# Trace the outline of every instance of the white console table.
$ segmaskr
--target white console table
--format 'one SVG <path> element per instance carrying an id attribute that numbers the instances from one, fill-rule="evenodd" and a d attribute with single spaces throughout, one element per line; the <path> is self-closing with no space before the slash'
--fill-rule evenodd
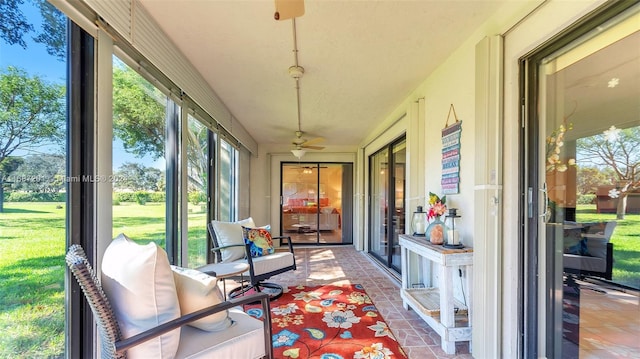
<path id="1" fill-rule="evenodd" d="M 455 354 L 455 341 L 468 341 L 471 347 L 471 301 L 473 248 L 452 249 L 446 248 L 441 245 L 433 245 L 423 237 L 416 237 L 404 234 L 400 236 L 402 280 L 401 298 L 405 309 L 411 308 L 430 326 L 440 335 L 442 350 L 448 354 Z M 465 274 L 463 283 L 464 303 L 454 299 L 453 286 L 454 280 L 459 281 L 459 269 L 463 270 Z M 429 262 L 434 263 L 433 270 L 438 270 L 438 285 L 434 286 L 431 282 L 431 266 Z"/>

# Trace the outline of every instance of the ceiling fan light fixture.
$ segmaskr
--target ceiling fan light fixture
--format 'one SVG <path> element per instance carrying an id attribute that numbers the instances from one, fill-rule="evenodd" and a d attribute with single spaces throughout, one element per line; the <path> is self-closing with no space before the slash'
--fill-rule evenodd
<path id="1" fill-rule="evenodd" d="M 303 149 L 292 149 L 291 151 L 293 155 L 299 159 L 301 159 L 304 155 L 307 152 Z"/>
<path id="2" fill-rule="evenodd" d="M 304 73 L 304 68 L 301 66 L 296 65 L 295 66 L 291 66 L 288 70 L 290 77 L 297 79 L 301 78 Z"/>

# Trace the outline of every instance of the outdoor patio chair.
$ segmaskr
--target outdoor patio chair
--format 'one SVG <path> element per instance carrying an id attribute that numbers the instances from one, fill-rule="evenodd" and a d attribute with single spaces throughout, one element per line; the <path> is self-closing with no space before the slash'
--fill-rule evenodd
<path id="1" fill-rule="evenodd" d="M 613 245 L 610 241 L 617 224 L 616 220 L 607 222 L 587 223 L 579 223 L 580 228 L 575 231 L 574 236 L 579 238 L 578 247 L 579 250 L 571 253 L 564 252 L 563 259 L 564 271 L 569 274 L 574 274 L 581 277 L 588 276 L 594 276 L 603 278 L 608 280 L 612 280 L 613 256 Z"/>
<path id="2" fill-rule="evenodd" d="M 296 269 L 296 265 L 292 243 L 290 236 L 271 236 L 269 232 L 269 226 L 256 228 L 255 224 L 252 218 L 247 219 L 235 222 L 211 221 L 208 225 L 208 230 L 211 237 L 213 246 L 212 251 L 215 257 L 215 263 L 247 262 L 249 266 L 248 272 L 242 275 L 249 278 L 249 285 L 242 285 L 232 290 L 229 296 L 233 297 L 253 290 L 257 292 L 268 292 L 272 300 L 282 296 L 283 288 L 280 284 L 264 282 L 272 276 Z M 276 250 L 273 246 L 273 239 L 279 239 L 281 244 L 286 239 L 288 246 L 285 250 Z M 207 272 L 207 265 L 197 269 Z"/>
<path id="3" fill-rule="evenodd" d="M 271 325 L 268 295 L 260 293 L 249 295 L 203 308 L 199 310 L 178 316 L 174 319 L 158 324 L 158 318 L 144 318 L 142 322 L 147 328 L 137 328 L 137 333 L 127 338 L 122 338 L 135 319 L 118 316 L 118 307 L 123 305 L 136 312 L 145 312 L 149 306 L 144 304 L 144 294 L 138 296 L 132 292 L 131 287 L 123 288 L 128 291 L 129 299 L 140 300 L 140 305 L 134 305 L 124 299 L 122 303 L 111 301 L 106 293 L 96 275 L 81 246 L 72 244 L 66 256 L 66 261 L 70 270 L 76 279 L 93 313 L 98 328 L 101 347 L 99 358 L 186 358 L 209 358 L 214 357 L 225 358 L 272 358 Z M 212 331 L 192 327 L 197 320 L 202 321 L 222 313 L 223 320 L 228 320 L 228 325 L 224 329 Z M 250 316 L 236 307 L 260 300 L 266 320 L 261 321 Z M 171 335 L 175 336 L 175 344 L 169 351 L 165 346 L 174 339 L 166 337 Z M 162 280 L 174 281 L 171 273 Z M 155 280 L 146 276 L 146 283 Z M 145 285 L 140 285 L 140 291 L 144 291 Z M 154 283 L 148 287 L 157 287 Z M 84 357 L 92 353 L 83 353 Z M 152 312 L 158 309 L 153 307 Z"/>

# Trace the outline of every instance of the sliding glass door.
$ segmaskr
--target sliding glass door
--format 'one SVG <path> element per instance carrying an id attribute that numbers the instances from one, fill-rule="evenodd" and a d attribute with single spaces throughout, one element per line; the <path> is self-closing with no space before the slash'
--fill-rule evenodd
<path id="1" fill-rule="evenodd" d="M 291 237 L 294 244 L 352 244 L 352 164 L 320 163 L 310 163 L 282 163 L 281 206 L 281 220 L 282 228 L 281 233 Z"/>
<path id="2" fill-rule="evenodd" d="M 528 141 L 534 144 L 530 158 L 537 158 L 529 181 L 541 190 L 529 190 L 540 193 L 539 216 L 530 215 L 530 226 L 537 230 L 537 243 L 530 236 L 530 261 L 540 257 L 538 268 L 533 268 L 527 279 L 539 289 L 538 303 L 532 302 L 533 295 L 527 296 L 531 306 L 537 308 L 541 321 L 535 331 L 544 334 L 539 340 L 540 356 L 563 358 L 594 357 L 633 357 L 640 349 L 637 339 L 640 335 L 640 253 L 637 246 L 640 226 L 640 6 L 617 15 L 604 15 L 591 21 L 532 57 L 528 77 L 533 85 L 530 112 L 533 119 Z"/>
<path id="3" fill-rule="evenodd" d="M 399 234 L 404 233 L 405 213 L 405 186 L 406 140 L 402 138 L 370 156 L 369 189 L 370 204 L 369 209 L 369 251 L 377 260 L 400 273 L 400 261 Z"/>

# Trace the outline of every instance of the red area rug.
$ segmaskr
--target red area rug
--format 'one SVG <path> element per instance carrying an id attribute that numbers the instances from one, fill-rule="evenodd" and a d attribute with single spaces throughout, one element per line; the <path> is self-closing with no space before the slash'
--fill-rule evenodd
<path id="1" fill-rule="evenodd" d="M 275 357 L 284 359 L 295 358 L 340 359 L 354 358 L 385 359 L 408 358 L 371 300 L 360 284 L 343 286 L 330 285 L 311 287 L 301 286 L 288 288 L 280 298 L 271 302 L 271 311 L 273 334 L 273 344 Z M 263 311 L 258 305 L 244 307 L 245 311 L 252 316 L 263 319 Z"/>

